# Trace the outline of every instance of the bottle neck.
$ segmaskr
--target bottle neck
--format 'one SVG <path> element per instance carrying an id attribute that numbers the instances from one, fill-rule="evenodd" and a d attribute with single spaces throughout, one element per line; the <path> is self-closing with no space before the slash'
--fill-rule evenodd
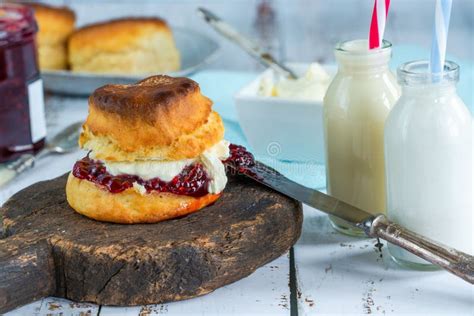
<path id="1" fill-rule="evenodd" d="M 375 65 L 371 64 L 351 64 L 338 62 L 338 71 L 344 74 L 353 75 L 374 75 L 384 73 L 388 71 L 389 71 L 389 67 L 388 63 L 384 64 Z"/>
<path id="2" fill-rule="evenodd" d="M 401 65 L 397 70 L 398 81 L 402 88 L 402 95 L 408 95 L 412 97 L 434 99 L 456 95 L 456 85 L 459 80 L 459 66 L 455 63 L 450 61 L 446 61 L 442 73 L 432 73 L 430 67 L 430 62 L 426 60 L 420 60 L 416 61 L 411 61 Z"/>
<path id="3" fill-rule="evenodd" d="M 442 83 L 430 83 L 422 84 L 406 85 L 402 85 L 402 95 L 407 96 L 413 97 L 414 96 L 426 98 L 437 98 L 447 96 L 457 95 L 456 83 L 452 82 L 444 82 Z"/>
<path id="4" fill-rule="evenodd" d="M 338 66 L 340 72 L 348 74 L 376 74 L 385 72 L 389 70 L 389 63 L 391 55 L 391 49 L 385 49 L 377 52 L 373 52 L 369 51 L 365 52 L 336 51 L 336 58 L 339 68 Z"/>

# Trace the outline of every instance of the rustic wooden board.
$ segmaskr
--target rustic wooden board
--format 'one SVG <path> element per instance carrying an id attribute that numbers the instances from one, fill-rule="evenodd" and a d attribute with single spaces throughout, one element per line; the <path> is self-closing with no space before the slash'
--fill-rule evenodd
<path id="1" fill-rule="evenodd" d="M 204 315 L 209 316 L 217 316 L 224 315 L 228 316 L 257 315 L 290 316 L 291 295 L 289 285 L 289 254 L 287 253 L 259 268 L 249 276 L 237 282 L 222 287 L 206 295 L 187 300 L 167 303 L 128 307 L 106 306 L 101 306 L 90 303 L 79 303 L 64 299 L 52 297 L 45 298 L 18 308 L 3 315 L 5 316 L 23 316 L 27 315 L 42 316 L 143 316 L 165 315 L 176 316 Z"/>
<path id="2" fill-rule="evenodd" d="M 130 316 L 149 315 L 159 315 L 182 316 L 198 315 L 213 316 L 232 316 L 253 315 L 290 316 L 290 293 L 288 284 L 289 282 L 289 266 L 288 253 L 261 267 L 250 276 L 232 284 L 222 287 L 207 295 L 189 300 L 162 304 L 123 308 L 117 307 L 102 306 L 100 312 L 100 316 Z M 23 316 L 19 314 L 16 316 Z"/>
<path id="3" fill-rule="evenodd" d="M 38 298 L 50 295 L 81 301 L 110 305 L 134 305 L 166 302 L 186 299 L 202 295 L 247 276 L 264 264 L 282 255 L 294 244 L 300 235 L 302 220 L 301 204 L 241 177 L 231 177 L 224 195 L 214 204 L 201 211 L 182 218 L 155 224 L 141 225 L 123 225 L 97 222 L 79 215 L 70 208 L 65 199 L 64 189 L 66 178 L 63 176 L 54 180 L 37 183 L 13 196 L 3 207 L 3 232 L 7 238 L 0 240 L 0 311 L 5 311 Z"/>

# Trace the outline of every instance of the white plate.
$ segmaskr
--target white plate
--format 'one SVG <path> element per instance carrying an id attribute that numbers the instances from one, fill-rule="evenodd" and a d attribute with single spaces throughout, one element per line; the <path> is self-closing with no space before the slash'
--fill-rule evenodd
<path id="1" fill-rule="evenodd" d="M 129 76 L 125 75 L 101 74 L 89 73 L 80 73 L 63 70 L 58 71 L 46 71 L 42 72 L 42 76 L 45 90 L 55 93 L 74 95 L 89 95 L 98 87 L 108 84 L 124 84 L 133 83 L 148 76 L 146 75 L 133 75 Z M 219 50 L 219 46 L 215 41 L 204 35 L 185 28 L 173 28 L 173 33 L 176 44 L 181 56 L 181 70 L 174 72 L 165 73 L 171 76 L 187 76 L 195 72 L 201 67 L 210 62 L 215 58 Z"/>

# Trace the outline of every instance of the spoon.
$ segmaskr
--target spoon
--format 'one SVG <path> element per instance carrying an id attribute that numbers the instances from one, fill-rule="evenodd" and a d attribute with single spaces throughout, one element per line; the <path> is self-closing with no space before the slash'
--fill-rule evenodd
<path id="1" fill-rule="evenodd" d="M 259 45 L 253 41 L 245 37 L 234 29 L 233 27 L 223 21 L 223 20 L 207 9 L 200 7 L 198 10 L 199 14 L 203 17 L 205 21 L 215 29 L 219 33 L 242 48 L 249 54 L 265 65 L 271 68 L 286 77 L 293 79 L 297 79 L 298 77 L 292 70 L 275 60 L 274 57 L 267 52 Z"/>
<path id="2" fill-rule="evenodd" d="M 78 122 L 70 125 L 56 135 L 50 142 L 46 143 L 45 147 L 35 155 L 31 154 L 24 154 L 14 161 L 7 163 L 4 168 L 0 169 L 0 186 L 4 185 L 26 170 L 31 168 L 36 160 L 51 154 L 65 154 L 74 151 L 77 147 L 78 140 L 82 124 L 82 122 Z"/>

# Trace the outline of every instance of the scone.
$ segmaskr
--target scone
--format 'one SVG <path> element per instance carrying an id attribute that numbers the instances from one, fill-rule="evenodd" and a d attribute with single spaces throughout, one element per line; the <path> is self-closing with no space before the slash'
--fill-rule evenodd
<path id="1" fill-rule="evenodd" d="M 66 189 L 67 199 L 71 207 L 81 214 L 97 220 L 121 223 L 152 223 L 184 215 L 196 211 L 217 200 L 226 186 L 227 179 L 223 161 L 230 157 L 229 144 L 224 138 L 224 128 L 220 116 L 211 109 L 212 101 L 201 94 L 199 84 L 187 78 L 175 78 L 163 75 L 149 77 L 133 85 L 107 85 L 97 89 L 89 98 L 89 113 L 78 144 L 89 152 L 86 157 L 76 162 L 69 176 Z"/>
<path id="2" fill-rule="evenodd" d="M 45 70 L 53 70 L 66 69 L 68 64 L 67 59 L 67 38 L 74 31 L 75 17 L 74 12 L 65 7 L 54 7 L 41 4 L 36 4 L 30 3 L 29 6 L 33 8 L 39 29 L 37 38 L 38 44 L 38 52 L 40 69 Z"/>
<path id="3" fill-rule="evenodd" d="M 87 26 L 77 30 L 72 34 L 68 42 L 70 67 L 74 72 L 84 72 L 122 74 L 154 74 L 175 71 L 180 68 L 180 57 L 174 41 L 173 34 L 164 20 L 157 18 L 125 18 Z"/>

